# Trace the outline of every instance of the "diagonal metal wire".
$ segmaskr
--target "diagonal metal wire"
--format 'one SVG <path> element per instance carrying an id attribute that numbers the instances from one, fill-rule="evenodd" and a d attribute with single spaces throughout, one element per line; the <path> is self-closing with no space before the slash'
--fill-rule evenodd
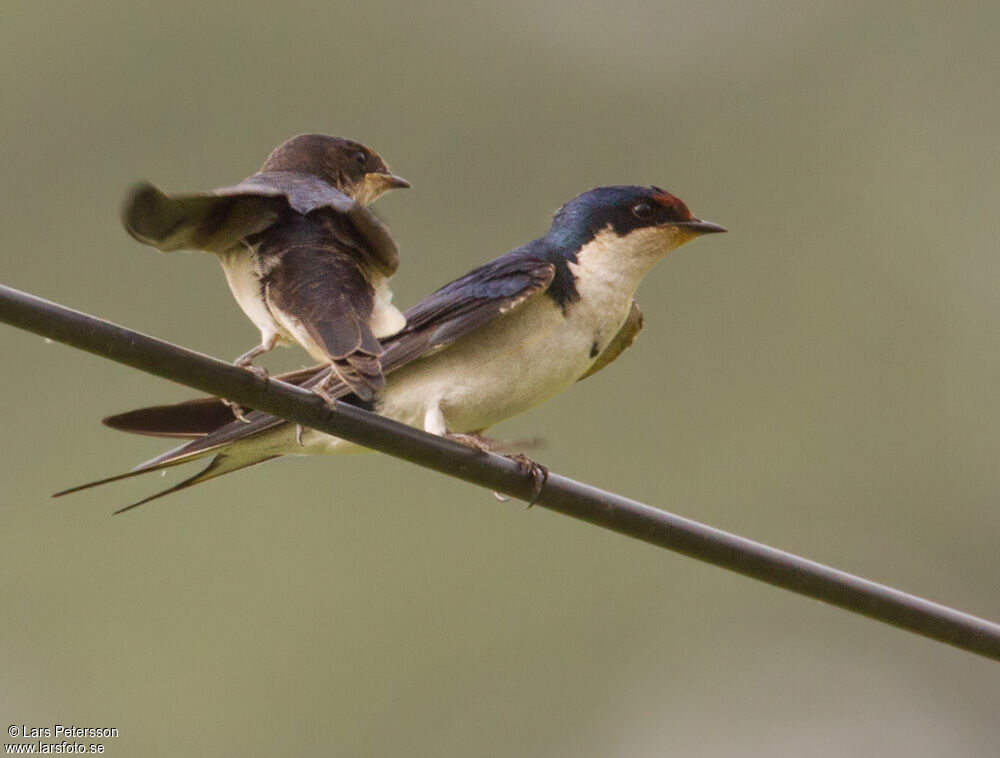
<path id="1" fill-rule="evenodd" d="M 534 483 L 515 462 L 503 457 L 484 453 L 345 404 L 329 410 L 315 394 L 276 380 L 265 381 L 240 368 L 2 285 L 0 285 L 0 321 L 173 381 L 260 410 L 526 501 L 532 497 Z M 832 568 L 587 485 L 552 473 L 536 501 L 541 506 L 909 631 L 996 660 L 1000 660 L 1000 625 Z"/>

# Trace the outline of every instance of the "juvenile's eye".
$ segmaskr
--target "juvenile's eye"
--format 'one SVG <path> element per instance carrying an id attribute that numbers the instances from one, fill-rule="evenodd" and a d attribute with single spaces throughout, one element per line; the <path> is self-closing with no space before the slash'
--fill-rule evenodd
<path id="1" fill-rule="evenodd" d="M 360 165 L 364 165 L 367 160 L 367 155 L 362 151 L 358 151 L 355 155 L 355 159 Z"/>
<path id="2" fill-rule="evenodd" d="M 647 220 L 652 218 L 654 211 L 652 206 L 646 202 L 640 202 L 632 207 L 632 212 L 635 217 L 641 220 Z"/>

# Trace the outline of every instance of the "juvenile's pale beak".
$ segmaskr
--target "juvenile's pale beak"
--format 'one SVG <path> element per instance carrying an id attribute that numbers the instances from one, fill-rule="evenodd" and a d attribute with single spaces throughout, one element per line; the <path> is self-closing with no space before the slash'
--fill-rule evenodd
<path id="1" fill-rule="evenodd" d="M 392 189 L 410 187 L 410 183 L 402 177 L 386 173 L 375 172 L 365 174 L 361 191 L 358 195 L 358 200 L 367 206 L 384 193 Z"/>
<path id="2" fill-rule="evenodd" d="M 382 192 L 392 189 L 403 188 L 408 188 L 411 186 L 409 181 L 397 175 L 375 172 L 366 174 L 365 179 L 366 183 L 370 183 L 375 187 L 380 187 Z"/>
<path id="3" fill-rule="evenodd" d="M 727 229 L 710 221 L 697 219 L 693 219 L 689 221 L 675 222 L 674 225 L 685 229 L 697 234 L 720 233 L 727 232 Z"/>

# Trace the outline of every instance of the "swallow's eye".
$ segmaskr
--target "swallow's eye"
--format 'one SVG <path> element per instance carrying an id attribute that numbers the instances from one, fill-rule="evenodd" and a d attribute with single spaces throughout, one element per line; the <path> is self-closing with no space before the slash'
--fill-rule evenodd
<path id="1" fill-rule="evenodd" d="M 654 211 L 652 205 L 647 202 L 640 202 L 632 207 L 632 212 L 635 217 L 641 220 L 647 220 L 653 217 Z"/>
<path id="2" fill-rule="evenodd" d="M 362 151 L 358 151 L 355 155 L 355 158 L 358 163 L 363 166 L 367 162 L 367 157 L 366 153 Z"/>

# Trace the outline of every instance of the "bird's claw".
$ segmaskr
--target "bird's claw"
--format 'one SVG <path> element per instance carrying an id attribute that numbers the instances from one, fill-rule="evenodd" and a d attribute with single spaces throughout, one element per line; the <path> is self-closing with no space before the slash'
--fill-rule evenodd
<path id="1" fill-rule="evenodd" d="M 230 409 L 237 421 L 248 424 L 250 421 L 245 414 L 247 410 L 245 407 L 224 398 L 220 398 L 221 402 Z"/>
<path id="2" fill-rule="evenodd" d="M 522 451 L 535 449 L 542 446 L 546 443 L 543 438 L 536 437 L 532 438 L 515 440 L 500 440 L 473 433 L 445 433 L 445 437 L 477 450 L 494 453 L 510 457 L 522 454 Z"/>
<path id="3" fill-rule="evenodd" d="M 269 373 L 266 368 L 249 364 L 242 366 L 243 368 L 258 378 L 265 382 L 269 382 Z"/>
<path id="4" fill-rule="evenodd" d="M 322 398 L 328 408 L 333 409 L 337 406 L 338 400 L 327 392 L 325 384 L 319 384 L 311 388 L 312 392 Z"/>
<path id="5" fill-rule="evenodd" d="M 448 432 L 442 436 L 481 452 L 493 452 L 492 441 L 480 435 Z"/>
<path id="6" fill-rule="evenodd" d="M 521 473 L 530 476 L 532 480 L 532 496 L 528 503 L 528 508 L 532 507 L 538 500 L 549 475 L 549 469 L 543 465 L 536 462 L 521 453 L 507 457 L 516 462 Z"/>
<path id="7" fill-rule="evenodd" d="M 246 370 L 252 374 L 265 381 L 269 380 L 269 374 L 266 368 L 253 365 L 253 360 L 264 351 L 255 348 L 234 360 L 233 365 Z"/>
<path id="8" fill-rule="evenodd" d="M 502 453 L 516 446 L 522 449 L 526 447 L 533 447 L 541 443 L 541 439 L 525 440 L 510 442 L 496 440 L 477 434 L 447 433 L 446 437 L 455 441 L 483 452 L 491 452 Z M 528 504 L 529 508 L 535 504 L 540 496 L 549 474 L 549 470 L 544 466 L 532 460 L 522 453 L 504 455 L 509 459 L 517 463 L 519 472 L 532 478 L 532 494 Z M 493 495 L 503 503 L 510 499 L 501 493 L 494 491 Z"/>

